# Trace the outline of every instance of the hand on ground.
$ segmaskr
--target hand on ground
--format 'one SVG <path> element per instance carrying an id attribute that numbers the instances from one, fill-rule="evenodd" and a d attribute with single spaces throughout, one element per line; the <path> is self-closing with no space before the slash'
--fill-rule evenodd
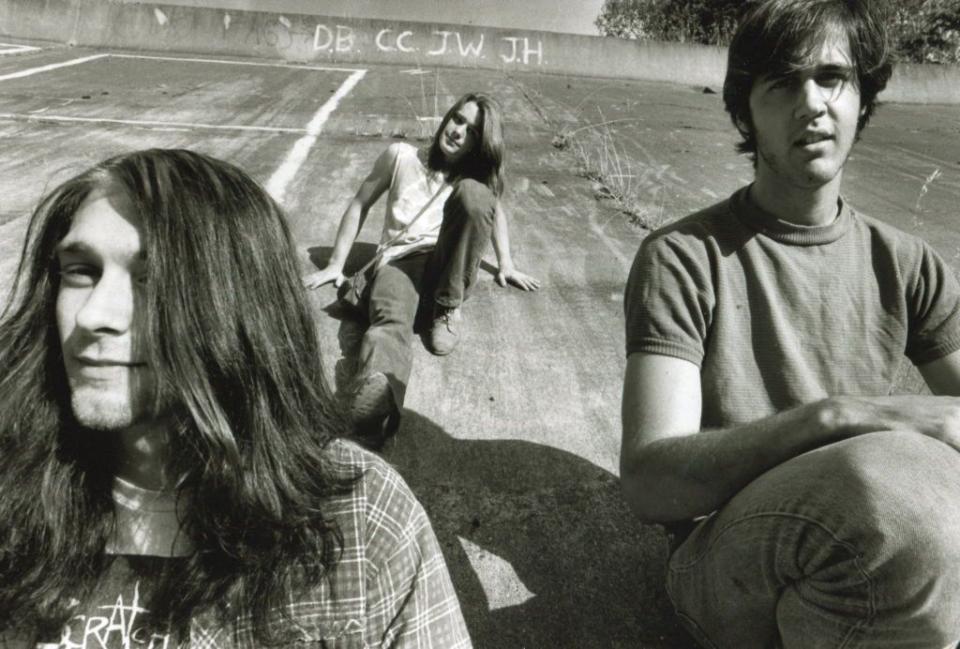
<path id="1" fill-rule="evenodd" d="M 303 286 L 309 289 L 315 289 L 325 284 L 332 282 L 337 289 L 346 279 L 340 270 L 334 269 L 328 267 L 307 275 L 302 278 Z"/>
<path id="2" fill-rule="evenodd" d="M 541 284 L 538 279 L 519 271 L 515 269 L 506 269 L 500 268 L 496 276 L 496 281 L 502 288 L 510 285 L 525 291 L 535 291 L 539 289 Z"/>

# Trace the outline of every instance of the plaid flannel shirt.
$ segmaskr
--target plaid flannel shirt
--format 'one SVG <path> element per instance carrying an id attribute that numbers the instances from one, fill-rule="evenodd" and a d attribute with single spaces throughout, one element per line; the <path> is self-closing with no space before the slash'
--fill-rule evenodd
<path id="1" fill-rule="evenodd" d="M 324 515 L 337 520 L 344 540 L 342 555 L 327 577 L 306 595 L 291 599 L 286 607 L 300 631 L 300 640 L 289 646 L 334 649 L 466 649 L 472 646 L 440 547 L 424 510 L 397 472 L 381 459 L 349 442 L 335 441 L 329 446 L 333 471 L 346 476 L 363 474 L 350 493 L 331 498 L 323 507 Z M 182 644 L 197 649 L 257 649 L 249 616 L 240 616 L 226 624 L 212 612 L 197 615 L 191 622 L 189 636 Z M 16 640 L 0 633 L 0 649 L 32 647 Z"/>

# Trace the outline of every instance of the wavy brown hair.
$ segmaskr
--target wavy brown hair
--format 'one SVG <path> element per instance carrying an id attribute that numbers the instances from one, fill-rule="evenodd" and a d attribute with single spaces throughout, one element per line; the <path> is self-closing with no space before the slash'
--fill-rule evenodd
<path id="1" fill-rule="evenodd" d="M 261 644 L 285 643 L 275 616 L 288 617 L 284 607 L 293 590 L 315 584 L 335 562 L 343 542 L 336 525 L 323 515 L 323 499 L 349 489 L 353 478 L 335 475 L 325 452 L 328 442 L 346 428 L 335 406 L 322 368 L 315 324 L 302 290 L 290 234 L 281 210 L 257 183 L 234 165 L 186 150 L 146 150 L 112 158 L 60 185 L 41 201 L 31 219 L 11 298 L 0 320 L 0 550 L 0 630 L 28 620 L 36 632 L 58 631 L 69 616 L 68 600 L 89 593 L 109 561 L 104 548 L 114 526 L 111 488 L 113 471 L 112 434 L 82 430 L 72 414 L 54 314 L 59 279 L 55 246 L 66 234 L 76 211 L 93 189 L 107 186 L 125 191 L 141 218 L 148 269 L 146 283 L 149 353 L 165 398 L 175 405 L 171 445 L 180 494 L 190 499 L 183 528 L 196 549 L 183 568 L 163 576 L 150 606 L 156 615 L 183 629 L 193 614 L 225 602 L 251 616 Z"/>
<path id="2" fill-rule="evenodd" d="M 428 166 L 431 170 L 448 172 L 451 178 L 471 178 L 485 184 L 498 198 L 503 193 L 504 183 L 502 170 L 505 152 L 501 111 L 497 102 L 491 97 L 482 93 L 470 92 L 460 97 L 447 112 L 441 121 L 432 141 L 428 155 Z M 448 168 L 439 141 L 445 127 L 454 114 L 468 102 L 475 102 L 479 110 L 479 122 L 476 126 L 479 136 L 470 151 L 460 158 L 453 167 Z"/>

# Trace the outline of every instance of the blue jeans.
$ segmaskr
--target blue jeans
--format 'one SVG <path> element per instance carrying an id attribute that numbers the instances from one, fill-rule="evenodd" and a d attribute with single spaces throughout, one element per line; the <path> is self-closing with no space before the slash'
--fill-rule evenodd
<path id="1" fill-rule="evenodd" d="M 915 433 L 887 431 L 858 436 L 805 453 L 761 475 L 694 530 L 670 558 L 666 586 L 682 622 L 704 647 L 723 649 L 852 649 L 856 648 L 943 649 L 960 639 L 960 453 L 943 443 Z"/>
<path id="2" fill-rule="evenodd" d="M 369 282 L 362 298 L 367 304 L 369 326 L 361 342 L 358 358 L 357 376 L 362 378 L 377 372 L 383 372 L 389 381 L 397 408 L 402 406 L 412 366 L 414 327 L 421 301 L 427 316 L 431 315 L 434 303 L 449 307 L 459 306 L 465 299 L 477 276 L 479 265 L 492 230 L 497 199 L 486 185 L 470 179 L 463 179 L 458 181 L 444 205 L 443 219 L 435 248 L 431 252 L 415 254 L 391 261 L 377 270 Z"/>

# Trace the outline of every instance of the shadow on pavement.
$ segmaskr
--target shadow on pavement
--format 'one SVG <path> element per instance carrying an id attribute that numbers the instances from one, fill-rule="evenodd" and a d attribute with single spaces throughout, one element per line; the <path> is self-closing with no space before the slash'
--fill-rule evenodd
<path id="1" fill-rule="evenodd" d="M 517 440 L 461 440 L 451 437 L 440 426 L 413 411 L 405 410 L 399 435 L 387 445 L 384 456 L 397 467 L 425 507 L 441 542 L 474 642 L 479 649 L 567 647 L 581 649 L 619 647 L 694 648 L 679 629 L 663 587 L 667 542 L 661 527 L 640 525 L 624 505 L 616 476 L 571 453 L 543 445 Z"/>
<path id="2" fill-rule="evenodd" d="M 680 630 L 663 587 L 667 540 L 661 527 L 641 525 L 623 503 L 617 476 L 572 453 L 524 440 L 462 440 L 449 435 L 440 425 L 412 410 L 404 409 L 399 432 L 387 445 L 383 454 L 401 473 L 426 508 L 441 544 L 475 645 L 479 649 L 655 649 L 695 649 L 695 645 Z M 358 346 L 367 325 L 364 316 L 333 301 L 322 310 L 338 322 L 339 357 L 334 370 L 335 389 L 340 392 L 354 375 Z M 347 265 L 347 273 L 358 269 L 375 251 L 373 244 L 356 244 Z M 311 261 L 319 267 L 325 265 L 332 248 L 316 247 L 309 250 Z"/>

